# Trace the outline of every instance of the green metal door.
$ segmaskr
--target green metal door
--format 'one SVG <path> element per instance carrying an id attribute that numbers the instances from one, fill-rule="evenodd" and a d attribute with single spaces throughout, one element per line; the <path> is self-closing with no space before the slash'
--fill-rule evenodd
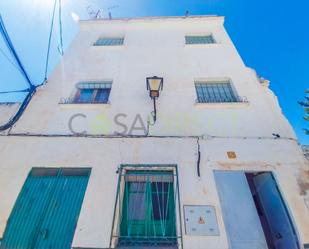
<path id="1" fill-rule="evenodd" d="M 47 169 L 35 168 L 30 173 L 19 195 L 8 222 L 0 249 L 70 249 L 81 206 L 88 181 L 90 169 Z"/>

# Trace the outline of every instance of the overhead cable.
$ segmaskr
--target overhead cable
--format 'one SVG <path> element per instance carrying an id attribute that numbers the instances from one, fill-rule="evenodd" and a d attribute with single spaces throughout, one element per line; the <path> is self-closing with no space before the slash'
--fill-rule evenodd
<path id="1" fill-rule="evenodd" d="M 26 80 L 30 88 L 26 89 L 13 91 L 8 91 L 0 92 L 1 93 L 25 92 L 28 93 L 21 105 L 19 109 L 14 116 L 10 118 L 6 124 L 0 126 L 0 131 L 6 130 L 12 127 L 18 120 L 21 116 L 25 110 L 36 91 L 36 88 L 46 83 L 47 79 L 47 75 L 49 60 L 51 41 L 53 30 L 55 14 L 57 0 L 54 3 L 50 29 L 48 43 L 46 58 L 45 70 L 45 74 L 43 82 L 38 85 L 33 84 L 24 67 L 15 49 L 7 31 L 4 24 L 1 14 L 0 15 L 0 35 L 2 35 L 5 43 L 9 51 L 16 62 L 16 66 L 12 61 L 8 60 L 15 65 L 22 75 Z M 59 27 L 60 33 L 60 46 L 63 54 L 62 28 L 61 11 L 61 0 L 59 0 L 59 21 L 60 29 Z M 5 52 L 3 56 L 6 56 Z"/>
<path id="2" fill-rule="evenodd" d="M 0 94 L 5 94 L 14 93 L 25 92 L 29 92 L 29 89 L 24 89 L 20 90 L 14 90 L 4 91 L 0 91 Z"/>
<path id="3" fill-rule="evenodd" d="M 45 71 L 44 78 L 45 76 L 45 82 L 47 79 L 48 67 L 49 63 L 49 59 L 51 43 L 52 36 L 53 30 L 54 21 L 55 13 L 56 8 L 57 0 L 55 0 L 54 3 L 53 9 L 51 22 L 49 36 L 47 50 L 46 56 Z"/>
<path id="4" fill-rule="evenodd" d="M 59 31 L 60 41 L 58 46 L 58 50 L 61 55 L 65 54 L 64 53 L 63 46 L 63 33 L 62 28 L 63 30 L 62 21 L 62 4 L 61 0 L 59 0 L 58 5 L 58 11 L 59 27 Z"/>
<path id="5" fill-rule="evenodd" d="M 5 27 L 4 22 L 0 13 L 0 34 L 3 36 L 5 44 L 6 44 L 8 49 L 12 56 L 15 60 L 17 64 L 17 65 L 21 72 L 23 76 L 26 80 L 29 86 L 29 89 L 34 89 L 35 87 L 31 81 L 30 78 L 27 73 L 16 51 L 9 36 Z"/>
<path id="6" fill-rule="evenodd" d="M 20 69 L 9 57 L 3 50 L 3 49 L 0 48 L 0 51 L 4 58 L 14 67 L 21 73 L 23 72 L 20 70 Z"/>

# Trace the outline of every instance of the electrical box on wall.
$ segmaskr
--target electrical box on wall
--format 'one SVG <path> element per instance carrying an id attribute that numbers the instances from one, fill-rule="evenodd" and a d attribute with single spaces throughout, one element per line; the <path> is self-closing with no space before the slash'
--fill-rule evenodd
<path id="1" fill-rule="evenodd" d="M 236 153 L 237 152 L 232 151 L 228 151 L 227 154 L 228 158 L 231 159 L 236 159 L 237 158 Z"/>
<path id="2" fill-rule="evenodd" d="M 213 206 L 203 205 L 184 205 L 185 225 L 185 231 L 187 235 L 208 236 L 219 236 L 219 231 L 216 214 L 215 209 Z"/>

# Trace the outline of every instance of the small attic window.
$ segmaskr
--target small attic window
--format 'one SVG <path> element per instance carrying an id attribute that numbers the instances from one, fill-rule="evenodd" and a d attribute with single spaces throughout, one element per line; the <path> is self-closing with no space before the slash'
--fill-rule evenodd
<path id="1" fill-rule="evenodd" d="M 188 44 L 212 44 L 216 43 L 213 37 L 213 35 L 204 35 L 200 36 L 202 35 L 196 36 L 197 35 L 191 36 L 191 35 L 189 36 L 185 36 L 185 43 Z"/>
<path id="2" fill-rule="evenodd" d="M 102 37 L 98 39 L 94 44 L 94 46 L 122 46 L 124 43 L 124 38 L 122 37 Z"/>

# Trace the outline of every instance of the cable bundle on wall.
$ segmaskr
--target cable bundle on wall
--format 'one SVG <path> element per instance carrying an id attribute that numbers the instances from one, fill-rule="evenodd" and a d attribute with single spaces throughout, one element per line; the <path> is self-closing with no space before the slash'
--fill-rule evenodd
<path id="1" fill-rule="evenodd" d="M 56 5 L 57 1 L 59 1 L 59 14 L 60 36 L 60 44 L 58 48 L 62 56 L 63 54 L 62 29 L 61 10 L 61 0 L 55 0 L 52 15 L 50 30 L 47 49 L 45 69 L 45 77 L 43 82 L 37 85 L 33 84 L 22 63 L 14 47 L 9 35 L 7 31 L 3 19 L 0 13 L 0 33 L 14 61 L 13 63 L 6 55 L 6 57 L 22 75 L 25 79 L 28 85 L 27 89 L 18 90 L 10 91 L 4 91 L 0 92 L 0 94 L 14 93 L 21 92 L 26 92 L 27 94 L 21 105 L 19 109 L 14 116 L 10 118 L 6 124 L 0 126 L 0 131 L 6 130 L 13 126 L 18 120 L 21 116 L 28 105 L 32 97 L 36 93 L 36 88 L 44 84 L 47 80 L 47 75 L 50 51 L 52 34 L 54 22 Z"/>
<path id="2" fill-rule="evenodd" d="M 18 69 L 27 82 L 29 87 L 26 89 L 18 91 L 21 92 L 26 92 L 28 93 L 16 114 L 5 124 L 1 126 L 0 127 L 0 131 L 3 131 L 9 128 L 15 124 L 22 114 L 30 101 L 36 89 L 35 85 L 31 82 L 30 78 L 27 73 L 17 53 L 9 36 L 3 21 L 1 14 L 0 15 L 0 33 L 2 36 L 7 47 L 15 62 Z M 10 93 L 8 92 L 1 92 L 4 93 Z M 18 92 L 16 91 L 10 91 L 13 92 Z"/>

